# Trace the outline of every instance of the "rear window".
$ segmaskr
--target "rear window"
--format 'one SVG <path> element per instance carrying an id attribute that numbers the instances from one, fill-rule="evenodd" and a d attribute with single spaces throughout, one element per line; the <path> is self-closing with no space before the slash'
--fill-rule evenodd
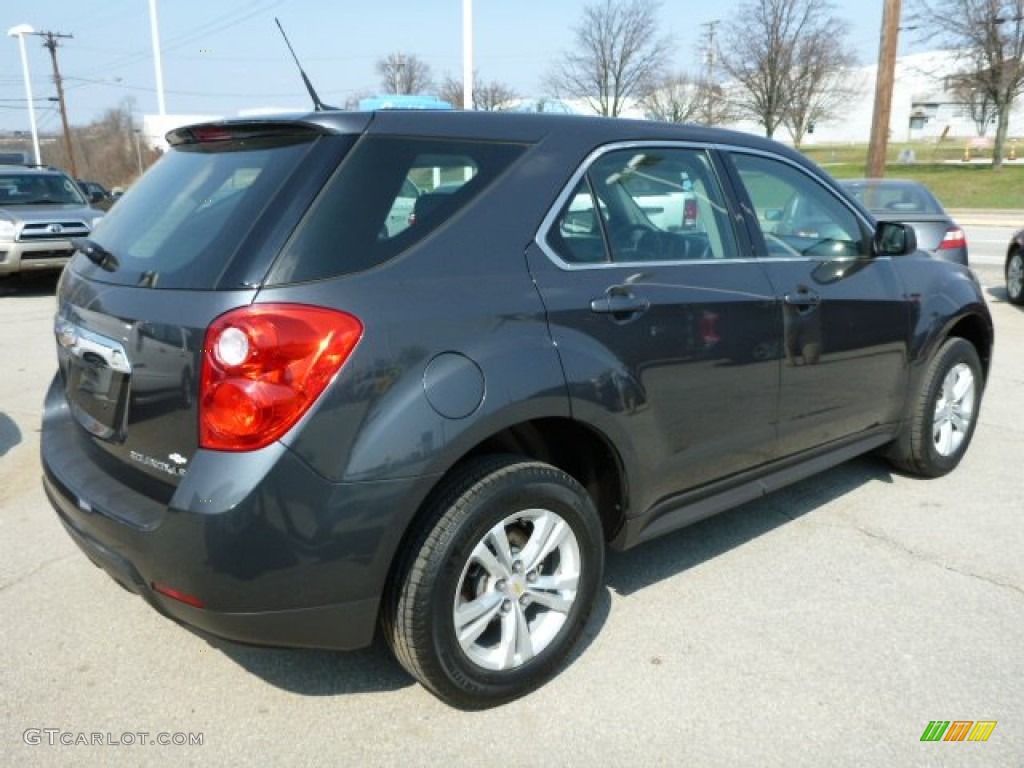
<path id="1" fill-rule="evenodd" d="M 270 273 L 270 284 L 302 282 L 365 270 L 387 261 L 417 243 L 465 208 L 523 152 L 523 145 L 491 142 L 383 137 L 364 137 L 353 149 L 318 198 Z"/>
<path id="2" fill-rule="evenodd" d="M 915 213 L 938 214 L 944 213 L 941 206 L 928 190 L 915 184 L 883 183 L 879 184 L 869 183 L 848 183 L 843 185 L 857 200 L 870 210 L 877 213 Z"/>
<path id="3" fill-rule="evenodd" d="M 92 239 L 116 257 L 119 266 L 113 271 L 102 270 L 80 255 L 75 259 L 75 269 L 98 281 L 167 289 L 212 289 L 258 219 L 281 206 L 274 202 L 282 187 L 314 144 L 314 133 L 252 137 L 243 140 L 185 144 L 172 148 L 108 213 L 93 232 Z"/>

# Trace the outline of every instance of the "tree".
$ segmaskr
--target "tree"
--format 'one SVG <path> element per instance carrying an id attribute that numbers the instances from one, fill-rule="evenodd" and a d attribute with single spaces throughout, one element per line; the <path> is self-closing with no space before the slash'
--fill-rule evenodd
<path id="1" fill-rule="evenodd" d="M 827 100 L 821 98 L 822 92 L 835 83 L 835 73 L 849 65 L 851 58 L 845 51 L 846 24 L 834 17 L 829 0 L 751 0 L 740 7 L 725 27 L 717 60 L 735 82 L 735 103 L 739 111 L 764 126 L 766 137 L 772 138 L 777 130 L 788 119 L 802 126 L 801 136 L 811 121 L 807 116 L 813 111 L 820 120 L 829 113 Z M 788 114 L 798 90 L 802 91 L 800 116 Z M 808 82 L 811 72 L 818 73 Z"/>
<path id="2" fill-rule="evenodd" d="M 917 0 L 913 21 L 928 37 L 954 52 L 961 66 L 958 77 L 963 87 L 969 87 L 974 99 L 989 100 L 996 115 L 996 133 L 993 152 L 993 168 L 1001 168 L 1011 112 L 1015 101 L 1024 91 L 1024 0 Z"/>
<path id="3" fill-rule="evenodd" d="M 833 36 L 806 35 L 797 40 L 786 87 L 788 95 L 781 120 L 791 136 L 796 147 L 800 147 L 806 133 L 813 130 L 814 124 L 834 117 L 845 104 L 849 104 L 863 87 L 863 83 L 857 81 L 853 72 L 856 61 L 854 55 L 835 43 L 835 36 L 845 37 L 849 28 L 846 22 L 835 21 Z"/>
<path id="4" fill-rule="evenodd" d="M 705 108 L 707 101 L 702 85 L 684 72 L 666 74 L 656 81 L 641 99 L 641 104 L 648 119 L 674 123 L 694 122 Z"/>
<path id="5" fill-rule="evenodd" d="M 109 188 L 115 186 L 125 186 L 138 176 L 141 170 L 148 168 L 160 157 L 160 153 L 145 144 L 136 133 L 133 121 L 134 103 L 132 99 L 124 99 L 118 107 L 106 110 L 100 118 L 85 126 L 71 127 L 71 137 L 79 178 L 98 182 Z M 68 157 L 63 142 L 54 142 L 43 147 L 43 162 L 60 167 L 68 167 Z"/>
<path id="6" fill-rule="evenodd" d="M 616 117 L 620 115 L 627 100 L 644 97 L 662 72 L 663 63 L 672 53 L 668 36 L 659 36 L 657 16 L 659 4 L 656 0 L 604 0 L 584 8 L 582 21 L 574 30 L 576 46 L 562 55 L 561 62 L 548 74 L 547 85 L 559 97 L 582 99 L 597 114 Z"/>
<path id="7" fill-rule="evenodd" d="M 511 102 L 519 98 L 519 94 L 507 84 L 498 81 L 482 82 L 474 75 L 474 83 L 473 92 L 474 100 L 473 109 L 484 111 L 498 111 L 504 108 Z M 439 98 L 450 103 L 458 109 L 464 109 L 463 96 L 464 92 L 462 80 L 447 76 L 438 90 Z"/>
<path id="8" fill-rule="evenodd" d="M 975 126 L 979 137 L 984 137 L 988 130 L 989 125 L 997 120 L 998 116 L 994 103 L 986 90 L 978 88 L 972 78 L 966 78 L 959 75 L 949 78 L 950 89 L 954 97 L 966 107 Z"/>
<path id="9" fill-rule="evenodd" d="M 408 95 L 431 91 L 434 86 L 433 78 L 430 66 L 425 62 L 414 55 L 400 52 L 394 52 L 378 60 L 375 66 L 377 72 L 381 79 L 381 85 L 384 93 Z"/>
<path id="10" fill-rule="evenodd" d="M 718 125 L 730 123 L 736 118 L 736 113 L 726 96 L 724 89 L 704 78 L 695 78 L 682 72 L 665 75 L 655 81 L 647 93 L 641 98 L 640 102 L 648 119 L 674 123 L 701 123 L 705 125 Z"/>

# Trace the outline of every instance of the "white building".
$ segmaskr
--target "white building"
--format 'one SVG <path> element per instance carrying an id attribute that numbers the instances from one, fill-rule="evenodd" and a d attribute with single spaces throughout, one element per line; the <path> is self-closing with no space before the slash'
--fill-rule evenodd
<path id="1" fill-rule="evenodd" d="M 959 65 L 952 51 L 935 51 L 901 57 L 897 60 L 890 118 L 890 141 L 903 142 L 945 139 L 967 142 L 978 137 L 978 131 L 967 106 L 958 100 L 948 88 L 950 76 L 957 74 Z M 816 123 L 813 132 L 804 137 L 803 145 L 851 143 L 868 143 L 870 136 L 877 65 L 855 69 L 851 74 L 851 80 L 860 93 L 833 119 Z M 1019 99 L 1011 115 L 1009 137 L 1024 137 L 1024 99 Z M 755 133 L 763 133 L 763 129 L 755 123 L 747 121 L 735 127 Z M 995 123 L 987 127 L 985 135 L 990 142 L 995 134 Z M 789 140 L 785 130 L 780 128 L 775 138 L 784 141 Z"/>

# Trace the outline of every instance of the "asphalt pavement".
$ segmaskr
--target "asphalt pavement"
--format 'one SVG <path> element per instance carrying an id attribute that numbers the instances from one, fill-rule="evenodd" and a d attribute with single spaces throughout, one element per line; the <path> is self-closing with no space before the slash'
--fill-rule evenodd
<path id="1" fill-rule="evenodd" d="M 41 398 L 52 371 L 52 281 L 33 281 L 0 297 L 0 643 L 0 764 L 7 766 L 306 766 L 500 766 L 1024 766 L 1024 533 L 1020 466 L 1024 439 L 1019 395 L 1024 381 L 1024 312 L 1005 303 L 998 265 L 981 265 L 996 323 L 995 359 L 974 443 L 958 471 L 930 482 L 898 475 L 875 458 L 863 458 L 627 553 L 610 555 L 605 586 L 579 652 L 554 680 L 531 696 L 494 710 L 467 714 L 442 705 L 403 673 L 382 645 L 351 654 L 257 649 L 209 642 L 155 614 L 143 601 L 119 588 L 73 546 L 45 500 L 39 483 L 38 434 Z M 996 722 L 987 741 L 921 742 L 932 721 Z"/>

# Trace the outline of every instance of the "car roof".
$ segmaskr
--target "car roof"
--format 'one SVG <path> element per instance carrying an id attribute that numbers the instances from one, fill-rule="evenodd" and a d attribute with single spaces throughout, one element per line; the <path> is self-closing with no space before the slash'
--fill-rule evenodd
<path id="1" fill-rule="evenodd" d="M 59 169 L 47 166 L 24 165 L 10 164 L 0 164 L 0 173 L 16 173 L 20 174 L 29 173 L 34 173 L 43 175 L 64 174 Z"/>
<path id="2" fill-rule="evenodd" d="M 429 138 L 464 138 L 531 143 L 550 138 L 572 139 L 575 143 L 598 145 L 614 142 L 645 141 L 692 142 L 707 145 L 721 144 L 767 151 L 784 156 L 805 166 L 814 167 L 801 153 L 771 140 L 752 134 L 720 128 L 633 119 L 561 114 L 446 110 L 380 110 L 371 112 L 329 111 L 247 118 L 238 118 L 186 126 L 169 132 L 166 137 L 171 145 L 187 140 L 188 132 L 200 126 L 302 126 L 326 133 L 361 133 L 385 135 L 406 135 Z"/>

